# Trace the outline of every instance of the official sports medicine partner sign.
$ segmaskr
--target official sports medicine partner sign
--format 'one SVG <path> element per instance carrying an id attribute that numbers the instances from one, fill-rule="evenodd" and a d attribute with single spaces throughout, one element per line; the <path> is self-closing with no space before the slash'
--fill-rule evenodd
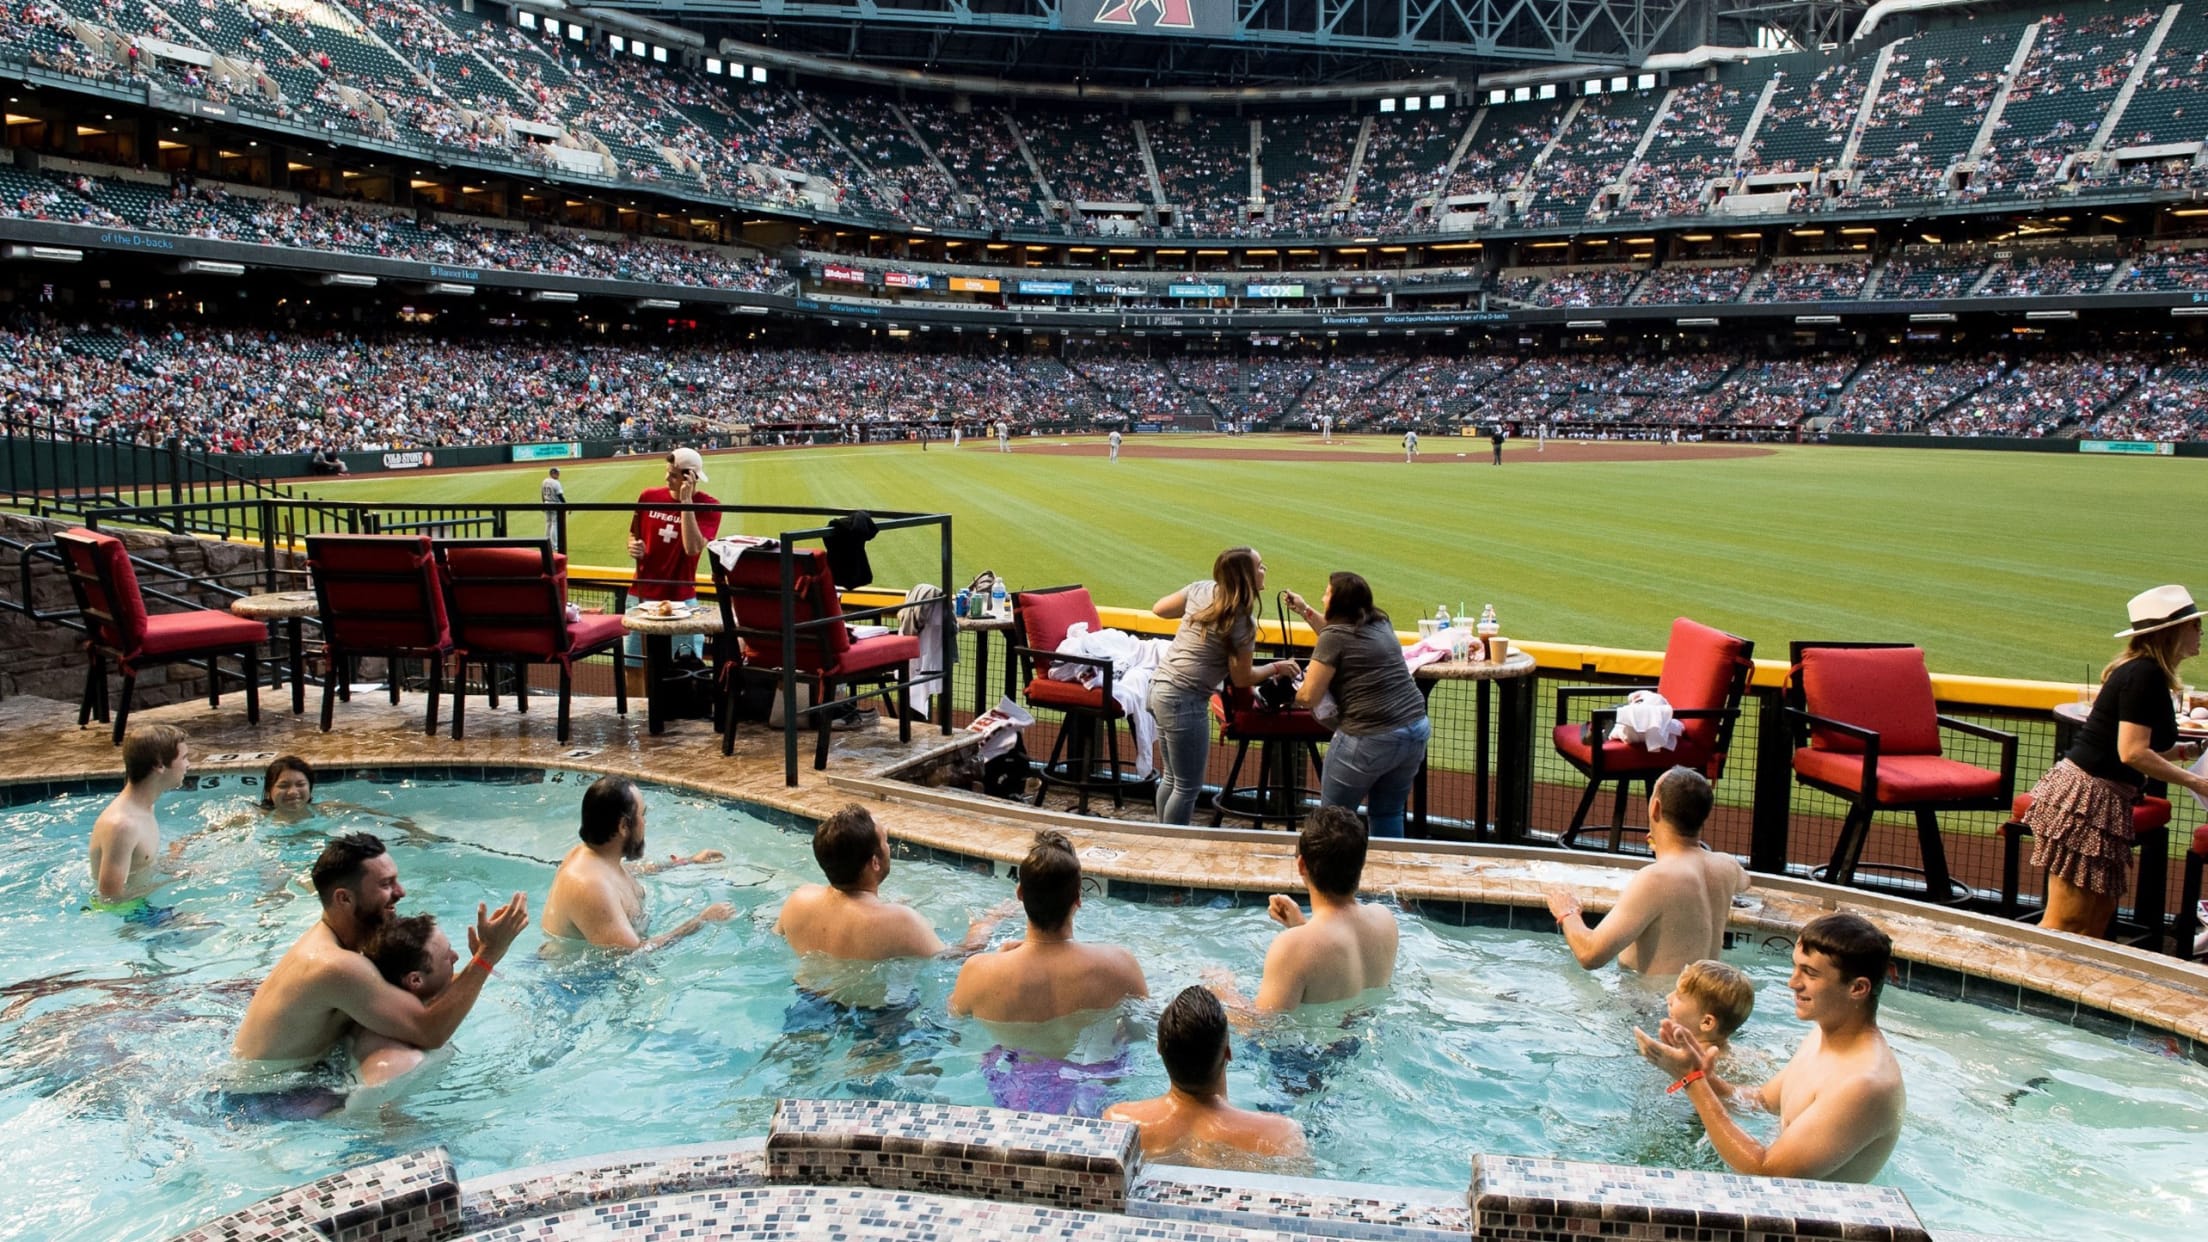
<path id="1" fill-rule="evenodd" d="M 1228 38 L 1234 34 L 1233 0 L 1065 0 L 1061 10 L 1064 29 L 1128 34 L 1173 34 Z"/>

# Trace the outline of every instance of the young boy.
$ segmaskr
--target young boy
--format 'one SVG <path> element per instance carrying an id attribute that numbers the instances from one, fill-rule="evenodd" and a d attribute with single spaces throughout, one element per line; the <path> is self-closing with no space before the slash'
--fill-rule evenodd
<path id="1" fill-rule="evenodd" d="M 1693 962 L 1681 971 L 1673 990 L 1665 999 L 1670 1020 L 1684 1028 L 1706 1047 L 1715 1047 L 1721 1056 L 1727 1051 L 1729 1038 L 1751 1016 L 1755 992 L 1748 976 L 1737 968 L 1716 960 L 1704 959 Z"/>
<path id="2" fill-rule="evenodd" d="M 99 901 L 110 903 L 136 903 L 126 917 L 146 909 L 141 900 L 155 885 L 152 869 L 160 835 L 154 807 L 158 797 L 181 786 L 190 769 L 189 743 L 181 730 L 169 725 L 149 725 L 133 729 L 122 745 L 126 777 L 125 787 L 98 816 L 89 841 L 89 864 Z"/>

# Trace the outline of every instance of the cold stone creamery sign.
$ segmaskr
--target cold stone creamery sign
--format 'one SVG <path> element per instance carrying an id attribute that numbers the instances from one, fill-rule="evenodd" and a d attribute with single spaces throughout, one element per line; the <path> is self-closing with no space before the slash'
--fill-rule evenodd
<path id="1" fill-rule="evenodd" d="M 1062 9 L 1062 21 L 1065 29 L 1128 34 L 1162 33 L 1226 38 L 1234 35 L 1233 0 L 1067 0 Z"/>

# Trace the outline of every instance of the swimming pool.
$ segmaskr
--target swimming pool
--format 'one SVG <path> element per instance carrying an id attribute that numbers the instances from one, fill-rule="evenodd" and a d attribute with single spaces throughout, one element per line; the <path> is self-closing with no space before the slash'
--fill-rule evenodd
<path id="1" fill-rule="evenodd" d="M 213 826 L 186 851 L 187 874 L 157 896 L 179 916 L 157 928 L 85 911 L 84 837 L 104 797 L 80 794 L 0 813 L 0 936 L 10 948 L 0 1032 L 0 1124 L 14 1140 L 0 1207 L 0 1233 L 42 1238 L 157 1238 L 347 1163 L 444 1144 L 464 1177 L 592 1153 L 758 1135 L 781 1095 L 865 1095 L 988 1105 L 987 1036 L 943 1015 L 954 963 L 893 966 L 882 983 L 907 1008 L 901 1019 L 859 1023 L 795 1001 L 792 956 L 769 928 L 783 894 L 816 877 L 806 837 L 774 819 L 673 789 L 648 788 L 652 854 L 720 847 L 732 861 L 649 879 L 659 927 L 716 899 L 736 902 L 740 915 L 646 959 L 539 959 L 532 927 L 491 982 L 439 1077 L 380 1113 L 321 1121 L 252 1121 L 225 1109 L 215 1089 L 251 985 L 314 918 L 314 898 L 296 882 L 329 832 L 367 827 L 392 843 L 413 911 L 431 911 L 455 929 L 476 902 L 526 890 L 535 908 L 573 831 L 584 775 L 517 773 L 516 783 L 328 781 L 320 797 L 360 808 L 297 827 L 255 817 L 252 778 L 218 774 L 163 803 L 166 838 Z M 1554 937 L 1406 920 L 1398 988 L 1373 1004 L 1309 1016 L 1237 1049 L 1229 1080 L 1236 1100 L 1295 1114 L 1312 1133 L 1316 1176 L 1461 1189 L 1474 1150 L 1718 1168 L 1686 1108 L 1632 1052 L 1627 1029 L 1656 1006 L 1611 974 L 1582 975 Z M 2208 1191 L 2196 1157 L 2208 1117 L 2208 1070 L 2046 1020 L 1888 990 L 1884 1020 L 1909 1079 L 1909 1127 L 1883 1181 L 1904 1189 L 1935 1228 L 2114 1240 L 2190 1222 Z M 1273 924 L 1247 904 L 1167 909 L 1090 897 L 1080 933 L 1134 947 L 1161 999 L 1225 962 L 1251 987 Z M 887 886 L 948 931 L 1009 894 L 1007 882 L 945 865 L 902 862 Z M 1735 951 L 1760 987 L 1743 1054 L 1769 1061 L 1799 1038 L 1785 991 L 1784 948 Z M 1164 1088 L 1154 1054 L 1139 1047 L 1099 1096 L 1146 1096 Z"/>

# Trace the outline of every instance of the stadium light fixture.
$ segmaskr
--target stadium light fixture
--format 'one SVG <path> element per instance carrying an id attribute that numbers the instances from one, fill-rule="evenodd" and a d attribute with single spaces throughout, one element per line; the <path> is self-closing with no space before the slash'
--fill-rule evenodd
<path id="1" fill-rule="evenodd" d="M 1804 326 L 1827 325 L 1838 325 L 1841 321 L 1841 317 L 1836 315 L 1800 315 L 1795 317 L 1795 324 Z"/>
<path id="2" fill-rule="evenodd" d="M 705 61 L 705 70 L 710 75 L 722 75 L 724 70 L 724 63 L 718 58 L 708 57 Z"/>
<path id="3" fill-rule="evenodd" d="M 2186 208 L 2173 210 L 2171 214 L 2178 217 L 2193 217 L 2208 216 L 2208 208 Z"/>
<path id="4" fill-rule="evenodd" d="M 1567 321 L 1566 326 L 1568 330 L 1601 330 L 1606 328 L 1608 321 L 1599 319 L 1588 319 Z"/>
<path id="5" fill-rule="evenodd" d="M 1530 87 L 1521 86 L 1514 88 L 1511 92 L 1511 98 L 1513 102 L 1527 102 L 1533 98 L 1533 93 Z M 1554 87 L 1548 88 L 1553 92 Z"/>
<path id="6" fill-rule="evenodd" d="M 1707 233 L 1691 233 L 1682 235 L 1681 240 L 1689 242 L 1706 242 L 1714 240 L 1714 235 Z"/>
<path id="7" fill-rule="evenodd" d="M 1912 313 L 1908 317 L 1910 323 L 1955 323 L 1957 318 L 1953 313 Z"/>
<path id="8" fill-rule="evenodd" d="M 1382 113 L 1392 113 L 1396 112 L 1397 102 L 1394 98 L 1383 98 L 1379 100 L 1379 111 Z"/>
<path id="9" fill-rule="evenodd" d="M 1507 102 L 1509 98 L 1509 92 L 1501 87 L 1488 91 L 1487 101 L 1488 105 L 1499 105 Z"/>
<path id="10" fill-rule="evenodd" d="M 5 248 L 5 257 L 13 259 L 28 259 L 58 262 L 82 262 L 85 253 L 79 249 L 61 247 L 28 245 L 12 245 Z"/>
<path id="11" fill-rule="evenodd" d="M 1692 317 L 1676 319 L 1677 326 L 1698 328 L 1719 326 L 1720 320 L 1713 317 Z"/>
<path id="12" fill-rule="evenodd" d="M 471 296 L 477 291 L 474 285 L 449 282 L 437 282 L 426 285 L 425 292 L 432 295 L 451 296 Z"/>
<path id="13" fill-rule="evenodd" d="M 573 291 L 553 290 L 540 290 L 530 290 L 527 296 L 529 301 L 548 303 L 576 303 L 579 299 L 579 295 Z"/>
<path id="14" fill-rule="evenodd" d="M 1555 83 L 1541 84 L 1535 93 L 1540 100 L 1552 100 L 1558 97 L 1559 89 Z"/>
<path id="15" fill-rule="evenodd" d="M 1598 79 L 1589 79 L 1582 84 L 1582 94 L 1586 96 L 1596 96 L 1602 92 L 1602 81 Z"/>
<path id="16" fill-rule="evenodd" d="M 1859 236 L 1864 235 L 1875 235 L 1878 231 L 1875 227 L 1865 226 L 1851 226 L 1840 229 L 1843 235 Z"/>
<path id="17" fill-rule="evenodd" d="M 2073 310 L 2028 311 L 2025 318 L 2029 321 L 2069 321 L 2078 319 L 2078 312 Z"/>
<path id="18" fill-rule="evenodd" d="M 1405 98 L 1403 102 L 1404 110 L 1408 112 L 1420 111 L 1422 107 L 1421 97 L 1411 96 Z"/>
<path id="19" fill-rule="evenodd" d="M 2171 308 L 2171 314 L 2176 317 L 2193 317 L 2208 316 L 2208 307 L 2179 306 Z"/>
<path id="20" fill-rule="evenodd" d="M 751 66 L 751 80 L 756 84 L 764 84 L 768 81 L 767 70 L 762 66 Z"/>
<path id="21" fill-rule="evenodd" d="M 354 273 L 327 273 L 321 279 L 320 283 L 326 286 L 363 288 L 377 286 L 379 282 L 376 276 Z"/>
<path id="22" fill-rule="evenodd" d="M 1442 94 L 1434 94 L 1427 97 L 1427 105 L 1429 110 L 1441 110 L 1446 107 L 1446 96 Z"/>

